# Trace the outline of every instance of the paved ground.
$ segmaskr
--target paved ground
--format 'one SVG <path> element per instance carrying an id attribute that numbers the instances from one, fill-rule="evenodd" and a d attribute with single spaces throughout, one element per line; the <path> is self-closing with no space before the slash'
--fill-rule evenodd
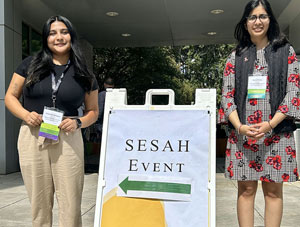
<path id="1" fill-rule="evenodd" d="M 0 227 L 31 227 L 30 206 L 23 182 L 20 172 L 7 175 L 0 175 Z M 236 215 L 236 201 L 237 189 L 236 182 L 225 179 L 223 175 L 224 169 L 224 159 L 218 159 L 217 166 L 217 200 L 216 208 L 217 216 L 217 227 L 238 227 Z M 295 183 L 286 183 L 284 187 L 284 210 L 283 219 L 281 227 L 300 227 L 300 181 Z M 83 227 L 93 227 L 94 213 L 98 175 L 94 173 L 85 175 L 85 180 L 82 209 L 83 223 Z M 255 227 L 263 227 L 263 215 L 264 205 L 261 186 L 258 191 L 255 208 Z M 57 207 L 55 203 L 54 220 L 54 226 L 58 227 L 57 220 Z M 195 226 L 186 226 L 189 227 L 197 227 Z"/>

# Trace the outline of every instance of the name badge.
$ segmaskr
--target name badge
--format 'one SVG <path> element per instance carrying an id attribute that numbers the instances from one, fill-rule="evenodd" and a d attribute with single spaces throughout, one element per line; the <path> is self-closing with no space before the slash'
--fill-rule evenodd
<path id="1" fill-rule="evenodd" d="M 42 119 L 43 119 L 43 122 L 40 127 L 39 136 L 54 140 L 58 140 L 58 137 L 60 129 L 58 127 L 62 121 L 64 113 L 64 112 L 58 109 L 51 107 L 44 107 Z"/>
<path id="2" fill-rule="evenodd" d="M 264 99 L 266 95 L 267 81 L 267 77 L 266 75 L 258 74 L 248 75 L 248 99 Z"/>

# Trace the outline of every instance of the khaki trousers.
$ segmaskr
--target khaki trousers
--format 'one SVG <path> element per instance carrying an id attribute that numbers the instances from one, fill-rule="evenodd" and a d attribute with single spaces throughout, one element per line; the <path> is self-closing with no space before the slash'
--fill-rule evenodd
<path id="1" fill-rule="evenodd" d="M 32 209 L 32 219 L 33 227 L 52 227 L 52 211 L 54 199 L 54 193 L 55 191 L 59 212 L 59 227 L 82 227 L 81 212 L 81 204 L 84 176 L 84 164 L 83 143 L 80 129 L 72 133 L 66 133 L 61 130 L 58 142 L 48 139 L 42 140 L 43 137 L 38 137 L 39 127 L 31 127 L 23 123 L 20 129 L 18 141 L 18 148 L 21 171 L 28 194 Z"/>

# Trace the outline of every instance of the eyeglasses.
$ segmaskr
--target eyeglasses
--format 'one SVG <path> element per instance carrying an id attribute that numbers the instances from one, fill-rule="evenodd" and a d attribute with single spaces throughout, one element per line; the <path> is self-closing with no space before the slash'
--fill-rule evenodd
<path id="1" fill-rule="evenodd" d="M 261 22 L 265 22 L 269 19 L 269 15 L 265 14 L 260 14 L 259 16 L 255 15 L 250 15 L 252 16 L 247 17 L 248 22 L 253 23 L 255 23 L 258 17 Z"/>

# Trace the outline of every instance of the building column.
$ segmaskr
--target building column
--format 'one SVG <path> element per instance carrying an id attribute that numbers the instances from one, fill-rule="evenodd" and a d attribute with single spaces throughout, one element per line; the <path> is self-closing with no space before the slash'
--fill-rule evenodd
<path id="1" fill-rule="evenodd" d="M 19 0 L 0 0 L 0 174 L 6 174 L 19 171 L 17 147 L 17 139 L 20 125 L 20 121 L 16 118 L 5 108 L 4 99 L 5 93 L 12 77 L 13 72 L 20 63 L 22 59 L 22 24 L 21 5 Z"/>
<path id="2" fill-rule="evenodd" d="M 300 55 L 300 32 L 299 28 L 300 14 L 299 14 L 290 25 L 289 28 L 289 38 L 292 44 L 295 49 L 295 52 L 298 54 L 296 55 Z"/>

